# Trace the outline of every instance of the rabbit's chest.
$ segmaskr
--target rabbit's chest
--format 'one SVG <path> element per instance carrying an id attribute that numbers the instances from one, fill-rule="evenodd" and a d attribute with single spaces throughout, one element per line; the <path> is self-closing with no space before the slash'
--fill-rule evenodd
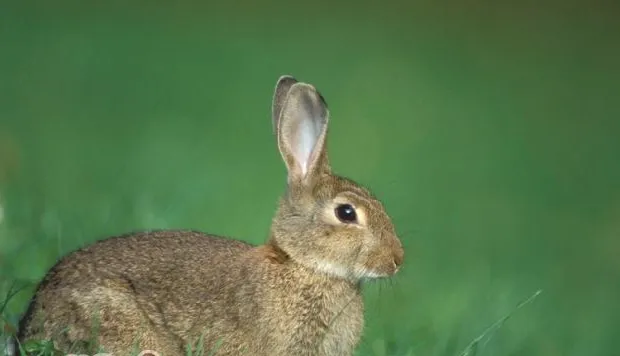
<path id="1" fill-rule="evenodd" d="M 327 323 L 323 335 L 320 340 L 320 355 L 330 356 L 352 355 L 355 348 L 360 340 L 364 324 L 362 299 L 355 295 L 354 299 L 343 305 L 337 304 L 325 311 L 325 316 L 320 319 Z"/>
<path id="2" fill-rule="evenodd" d="M 294 314 L 289 314 L 295 321 L 291 323 L 297 326 L 287 330 L 289 341 L 291 345 L 304 345 L 299 351 L 303 354 L 307 351 L 311 354 L 323 356 L 341 356 L 352 355 L 355 348 L 360 339 L 363 327 L 363 303 L 361 295 L 356 291 L 352 290 L 340 291 L 336 294 L 332 289 L 331 293 L 323 293 L 305 296 Z M 292 350 L 298 347 L 293 346 Z"/>

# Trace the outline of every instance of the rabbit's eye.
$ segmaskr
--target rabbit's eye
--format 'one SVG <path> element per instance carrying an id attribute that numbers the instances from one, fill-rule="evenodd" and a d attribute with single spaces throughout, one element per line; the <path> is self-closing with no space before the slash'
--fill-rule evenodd
<path id="1" fill-rule="evenodd" d="M 339 220 L 344 223 L 353 223 L 357 221 L 357 217 L 355 209 L 349 204 L 342 204 L 338 206 L 337 206 L 335 210 L 335 213 Z"/>

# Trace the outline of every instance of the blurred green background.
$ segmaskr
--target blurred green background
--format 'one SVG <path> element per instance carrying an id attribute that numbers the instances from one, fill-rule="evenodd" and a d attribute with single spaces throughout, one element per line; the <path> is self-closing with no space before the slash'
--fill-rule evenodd
<path id="1" fill-rule="evenodd" d="M 285 170 L 272 137 L 270 111 L 272 91 L 279 75 L 290 74 L 317 85 L 331 108 L 330 155 L 335 170 L 368 186 L 385 201 L 407 250 L 405 270 L 391 283 L 370 285 L 367 291 L 367 328 L 358 355 L 457 355 L 472 339 L 538 289 L 544 292 L 532 303 L 516 312 L 477 355 L 620 355 L 615 339 L 620 333 L 620 72 L 620 5 L 612 1 L 527 2 L 457 1 L 377 2 L 194 2 L 42 2 L 0 0 L 0 202 L 3 212 L 0 227 L 0 288 L 8 289 L 9 280 L 36 283 L 60 255 L 105 236 L 146 228 L 193 228 L 259 243 L 266 238 L 278 196 L 285 189 Z M 12 300 L 5 314 L 14 321 L 24 309 L 32 292 L 32 286 Z"/>

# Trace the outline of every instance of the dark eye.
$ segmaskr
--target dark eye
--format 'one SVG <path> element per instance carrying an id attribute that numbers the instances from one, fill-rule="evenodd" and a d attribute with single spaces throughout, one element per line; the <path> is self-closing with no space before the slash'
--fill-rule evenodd
<path id="1" fill-rule="evenodd" d="M 335 210 L 335 213 L 339 220 L 344 223 L 352 223 L 357 221 L 357 217 L 355 209 L 349 204 L 342 204 L 338 206 L 337 206 Z"/>

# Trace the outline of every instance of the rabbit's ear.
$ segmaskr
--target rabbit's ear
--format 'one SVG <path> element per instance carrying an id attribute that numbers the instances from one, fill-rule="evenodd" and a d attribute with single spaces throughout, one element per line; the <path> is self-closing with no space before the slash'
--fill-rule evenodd
<path id="1" fill-rule="evenodd" d="M 272 103 L 272 115 L 273 129 L 275 134 L 278 135 L 278 123 L 282 109 L 288 93 L 292 85 L 298 82 L 295 78 L 289 75 L 283 75 L 278 79 L 274 93 Z"/>
<path id="2" fill-rule="evenodd" d="M 313 86 L 305 83 L 295 83 L 290 88 L 281 109 L 278 122 L 277 131 L 278 146 L 288 170 L 289 183 L 306 183 L 318 174 L 330 172 L 326 149 L 326 141 L 329 113 L 326 102 Z"/>

